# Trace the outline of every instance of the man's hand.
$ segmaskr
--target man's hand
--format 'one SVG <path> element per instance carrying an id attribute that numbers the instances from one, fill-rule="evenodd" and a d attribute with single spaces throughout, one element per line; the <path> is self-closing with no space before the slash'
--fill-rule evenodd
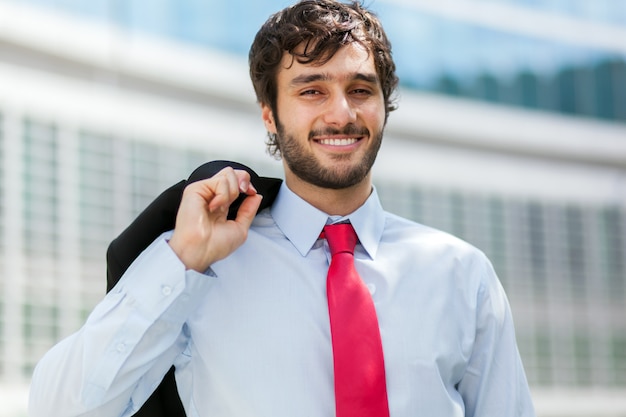
<path id="1" fill-rule="evenodd" d="M 176 219 L 175 229 L 169 244 L 186 267 L 203 273 L 213 263 L 226 257 L 236 250 L 246 240 L 248 231 L 262 199 L 251 184 L 249 175 L 246 171 L 233 169 L 229 167 L 222 170 L 211 178 L 189 184 L 185 189 Z M 234 220 L 227 220 L 228 207 L 238 197 L 241 192 L 248 195 L 242 203 Z"/>

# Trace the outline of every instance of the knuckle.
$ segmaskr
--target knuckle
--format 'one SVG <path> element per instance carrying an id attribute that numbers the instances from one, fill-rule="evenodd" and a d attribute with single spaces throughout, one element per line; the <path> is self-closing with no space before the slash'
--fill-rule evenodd
<path id="1" fill-rule="evenodd" d="M 224 168 L 219 172 L 222 174 L 226 176 L 232 175 L 236 172 L 235 171 L 232 167 L 228 166 Z"/>

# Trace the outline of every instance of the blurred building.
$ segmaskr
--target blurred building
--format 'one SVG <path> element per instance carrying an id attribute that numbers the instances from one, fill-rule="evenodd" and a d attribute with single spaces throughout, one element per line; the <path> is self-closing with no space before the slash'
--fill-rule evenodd
<path id="1" fill-rule="evenodd" d="M 381 154 L 375 166 L 375 181 L 385 206 L 391 211 L 456 234 L 484 250 L 492 260 L 511 301 L 520 349 L 541 416 L 626 416 L 626 53 L 626 7 L 611 0 L 544 1 L 538 0 L 480 1 L 376 0 L 370 6 L 379 13 L 391 37 L 402 85 L 398 111 L 391 114 Z M 2 409 L 14 387 L 26 387 L 36 361 L 59 339 L 78 329 L 105 289 L 105 251 L 108 244 L 162 189 L 187 176 L 199 164 L 210 159 L 231 159 L 246 163 L 265 175 L 281 176 L 281 164 L 265 154 L 265 134 L 247 72 L 246 54 L 255 32 L 268 15 L 290 1 L 98 0 L 0 0 L 0 416 L 23 415 L 23 394 L 18 395 L 15 415 Z"/>

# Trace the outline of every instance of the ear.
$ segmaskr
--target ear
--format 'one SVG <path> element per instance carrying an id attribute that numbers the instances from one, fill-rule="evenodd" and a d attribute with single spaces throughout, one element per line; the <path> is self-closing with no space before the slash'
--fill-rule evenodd
<path id="1" fill-rule="evenodd" d="M 265 127 L 268 132 L 272 134 L 276 134 L 277 130 L 275 121 L 273 113 L 269 105 L 267 104 L 261 104 L 262 117 Z"/>

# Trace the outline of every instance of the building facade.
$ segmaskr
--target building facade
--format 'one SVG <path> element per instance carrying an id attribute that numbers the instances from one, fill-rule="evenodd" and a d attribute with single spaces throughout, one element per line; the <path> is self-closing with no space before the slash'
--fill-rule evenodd
<path id="1" fill-rule="evenodd" d="M 375 182 L 384 204 L 391 211 L 460 236 L 488 254 L 509 296 L 516 324 L 519 346 L 541 416 L 626 416 L 626 196 L 626 29 L 626 12 L 610 8 L 610 1 L 586 2 L 529 1 L 490 2 L 475 0 L 470 8 L 451 1 L 381 1 L 373 3 L 390 32 L 402 81 L 398 110 L 391 115 L 380 157 L 375 166 Z M 58 340 L 78 329 L 105 291 L 105 247 L 155 196 L 208 159 L 233 159 L 250 165 L 263 175 L 281 176 L 281 165 L 265 153 L 265 135 L 248 76 L 245 54 L 254 33 L 266 16 L 286 2 L 254 3 L 181 1 L 5 1 L 0 1 L 0 397 L 17 399 L 12 415 L 0 407 L 0 416 L 24 415 L 24 394 L 36 360 Z"/>

